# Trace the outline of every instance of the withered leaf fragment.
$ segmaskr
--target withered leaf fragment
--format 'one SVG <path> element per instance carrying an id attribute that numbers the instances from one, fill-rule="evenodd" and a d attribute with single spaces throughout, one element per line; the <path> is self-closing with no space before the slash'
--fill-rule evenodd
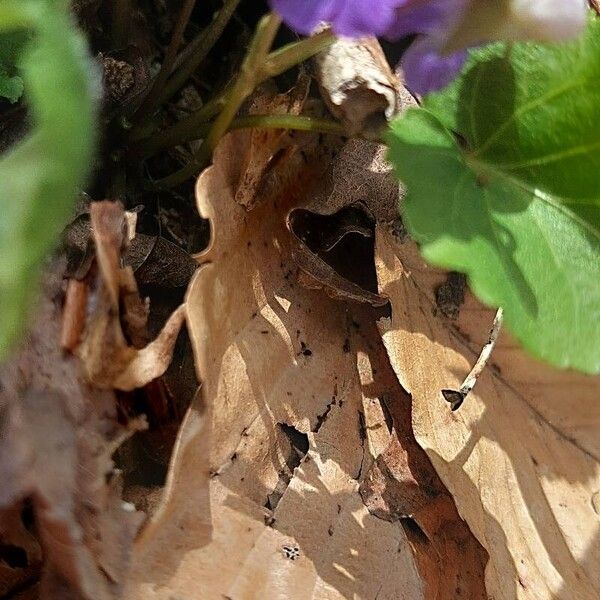
<path id="1" fill-rule="evenodd" d="M 384 597 L 411 600 L 422 598 L 421 584 L 402 527 L 369 514 L 358 493 L 359 482 L 373 459 L 367 421 L 377 437 L 385 436 L 385 421 L 378 398 L 369 398 L 357 370 L 357 349 L 367 348 L 367 342 L 351 323 L 351 306 L 296 284 L 285 219 L 289 210 L 302 201 L 302 184 L 320 165 L 308 165 L 279 194 L 247 211 L 235 201 L 240 142 L 237 133 L 226 136 L 217 149 L 213 165 L 201 175 L 196 189 L 200 214 L 211 221 L 213 236 L 209 248 L 200 255 L 201 266 L 188 292 L 189 327 L 202 386 L 201 396 L 186 415 L 174 453 L 164 499 L 136 548 L 134 573 L 127 600 L 183 598 L 272 598 L 280 594 L 292 600 Z"/>
<path id="2" fill-rule="evenodd" d="M 377 39 L 373 38 L 352 39 L 340 38 L 315 58 L 317 77 L 323 97 L 331 112 L 345 124 L 349 135 L 363 134 L 376 137 L 380 135 L 387 122 L 401 107 L 400 87 L 397 77 L 391 69 Z"/>
<path id="3" fill-rule="evenodd" d="M 125 579 L 131 547 L 142 517 L 121 502 L 119 477 L 113 470 L 111 455 L 129 433 L 116 423 L 114 394 L 110 391 L 95 389 L 87 383 L 78 359 L 62 352 L 59 346 L 61 278 L 65 263 L 61 262 L 47 265 L 47 274 L 35 319 L 21 349 L 0 370 L 0 520 L 10 514 L 19 524 L 19 509 L 25 500 L 31 504 L 34 529 L 20 530 L 21 541 L 9 532 L 8 540 L 23 551 L 22 559 L 32 565 L 39 564 L 39 555 L 34 544 L 27 540 L 27 532 L 35 535 L 43 551 L 44 565 L 38 595 L 45 600 L 63 600 L 70 598 L 85 600 L 118 600 Z"/>
<path id="4" fill-rule="evenodd" d="M 600 527 L 598 501 L 600 486 L 600 405 L 598 401 L 599 378 L 551 368 L 530 358 L 505 332 L 501 334 L 490 361 L 460 411 L 452 413 L 442 395 L 443 389 L 458 389 L 488 339 L 494 311 L 483 307 L 468 293 L 457 320 L 451 322 L 435 307 L 435 290 L 446 275 L 422 262 L 414 242 L 401 242 L 387 227 L 377 228 L 376 261 L 380 291 L 390 297 L 392 316 L 379 322 L 382 336 L 397 378 L 413 400 L 412 424 L 417 441 L 426 451 L 440 477 L 452 495 L 460 513 L 489 555 L 486 577 L 487 594 L 500 600 L 541 600 L 597 598 L 600 592 Z"/>
<path id="5" fill-rule="evenodd" d="M 141 348 L 135 346 L 143 343 L 148 309 L 139 297 L 137 286 L 131 267 L 120 268 L 121 256 L 127 244 L 127 230 L 124 212 L 119 203 L 107 201 L 93 203 L 90 208 L 92 231 L 96 252 L 97 275 L 90 293 L 89 305 L 90 309 L 82 342 L 77 349 L 77 353 L 82 359 L 90 381 L 99 387 L 114 388 L 126 391 L 141 387 L 163 374 L 170 363 L 174 346 L 180 329 L 185 319 L 184 306 L 179 307 L 171 316 L 155 340 Z M 125 334 L 131 339 L 131 346 Z"/>

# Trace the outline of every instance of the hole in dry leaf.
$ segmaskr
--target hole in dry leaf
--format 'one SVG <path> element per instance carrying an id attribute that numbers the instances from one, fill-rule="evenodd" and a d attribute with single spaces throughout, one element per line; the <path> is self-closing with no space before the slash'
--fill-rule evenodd
<path id="1" fill-rule="evenodd" d="M 405 517 L 400 520 L 400 522 L 407 536 L 411 542 L 416 544 L 423 545 L 429 544 L 429 539 L 423 530 L 413 518 Z"/>
<path id="2" fill-rule="evenodd" d="M 12 568 L 24 568 L 28 567 L 29 563 L 26 551 L 22 548 L 11 544 L 4 544 L 0 543 L 0 561 L 2 561 Z"/>
<path id="3" fill-rule="evenodd" d="M 303 209 L 294 210 L 289 217 L 289 224 L 292 231 L 316 256 L 326 263 L 345 279 L 372 293 L 377 294 L 377 282 L 374 264 L 374 219 L 359 203 L 345 208 L 332 215 L 322 215 Z"/>
<path id="4" fill-rule="evenodd" d="M 295 464 L 287 464 L 291 468 L 295 468 L 299 465 L 301 460 L 307 453 L 309 449 L 309 444 L 308 435 L 299 431 L 295 427 L 282 423 L 278 423 L 278 425 L 288 438 L 293 448 L 296 452 L 298 456 L 297 463 Z"/>
<path id="5" fill-rule="evenodd" d="M 35 516 L 34 511 L 33 504 L 30 498 L 27 498 L 23 503 L 23 507 L 21 510 L 21 521 L 24 527 L 30 532 L 34 532 L 35 528 Z"/>
<path id="6" fill-rule="evenodd" d="M 308 435 L 298 431 L 295 427 L 282 423 L 278 423 L 278 426 L 286 436 L 290 442 L 291 450 L 286 460 L 285 468 L 279 472 L 279 480 L 274 490 L 268 495 L 264 506 L 270 510 L 274 511 L 286 490 L 293 476 L 294 471 L 299 465 L 308 452 L 309 448 L 309 444 Z"/>
<path id="7" fill-rule="evenodd" d="M 300 551 L 298 547 L 296 546 L 289 546 L 287 545 L 282 547 L 283 551 L 285 557 L 292 561 L 295 560 L 300 557 Z"/>

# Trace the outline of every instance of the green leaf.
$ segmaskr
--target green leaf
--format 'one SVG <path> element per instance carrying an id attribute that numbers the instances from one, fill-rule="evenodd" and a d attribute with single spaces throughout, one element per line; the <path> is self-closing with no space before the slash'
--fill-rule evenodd
<path id="1" fill-rule="evenodd" d="M 426 99 L 423 109 L 413 109 L 393 123 L 389 136 L 390 158 L 408 190 L 403 209 L 407 227 L 420 244 L 425 258 L 434 264 L 467 273 L 474 293 L 486 304 L 503 307 L 507 326 L 529 351 L 557 366 L 574 368 L 590 373 L 600 372 L 600 133 L 600 23 L 595 19 L 578 42 L 551 46 L 528 43 L 505 45 L 497 44 L 473 53 L 461 77 L 449 88 Z"/>
<path id="2" fill-rule="evenodd" d="M 0 31 L 29 29 L 34 35 L 22 50 L 20 62 L 34 127 L 30 135 L 0 158 L 0 208 L 2 215 L 0 223 L 0 361 L 18 338 L 34 294 L 42 262 L 54 246 L 70 212 L 78 189 L 84 182 L 90 169 L 95 139 L 95 118 L 93 85 L 95 70 L 88 56 L 84 41 L 71 22 L 67 3 L 62 0 L 3 0 L 0 4 Z"/>
<path id="3" fill-rule="evenodd" d="M 4 98 L 13 103 L 17 102 L 22 95 L 24 86 L 21 77 L 16 75 L 12 76 L 0 66 L 0 98 Z"/>
<path id="4" fill-rule="evenodd" d="M 13 103 L 19 100 L 23 93 L 24 87 L 23 81 L 17 72 L 17 66 L 18 58 L 27 40 L 26 32 L 22 31 L 12 31 L 7 33 L 0 33 L 0 98 L 4 98 Z"/>

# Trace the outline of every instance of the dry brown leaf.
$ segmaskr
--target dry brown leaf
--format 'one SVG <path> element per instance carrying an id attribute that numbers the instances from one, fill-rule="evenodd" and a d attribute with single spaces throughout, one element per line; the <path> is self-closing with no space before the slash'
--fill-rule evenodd
<path id="1" fill-rule="evenodd" d="M 160 236 L 152 236 L 138 233 L 124 256 L 124 263 L 131 266 L 140 285 L 155 285 L 174 288 L 187 286 L 193 275 L 197 266 L 192 256 L 176 244 Z"/>
<path id="2" fill-rule="evenodd" d="M 304 165 L 303 146 L 314 145 L 314 136 L 283 129 L 249 129 L 238 132 L 237 167 L 231 174 L 231 182 L 235 189 L 235 200 L 250 211 L 259 199 L 263 202 L 268 201 L 270 196 L 277 195 L 282 187 L 288 186 L 290 181 L 297 176 L 298 172 Z M 299 115 L 305 105 L 310 86 L 310 77 L 302 71 L 295 86 L 286 93 L 277 94 L 263 86 L 250 101 L 247 110 L 248 114 L 282 114 Z"/>
<path id="3" fill-rule="evenodd" d="M 184 306 L 180 307 L 172 314 L 155 340 L 140 349 L 145 341 L 148 306 L 141 300 L 131 267 L 120 268 L 121 255 L 127 244 L 127 221 L 122 206 L 114 201 L 94 202 L 90 208 L 92 232 L 95 243 L 98 274 L 94 288 L 90 292 L 89 306 L 94 307 L 87 320 L 84 336 L 76 351 L 83 361 L 89 380 L 98 387 L 111 388 L 127 391 L 142 387 L 162 375 L 169 366 L 177 337 L 185 319 Z M 128 344 L 123 328 L 124 327 L 133 345 Z"/>
<path id="4" fill-rule="evenodd" d="M 72 598 L 91 600 L 115 600 L 119 595 L 127 569 L 129 552 L 140 523 L 140 515 L 121 502 L 118 476 L 113 471 L 111 455 L 127 434 L 116 422 L 114 396 L 112 392 L 95 390 L 85 382 L 78 359 L 62 353 L 59 346 L 61 277 L 64 265 L 48 265 L 48 274 L 34 325 L 14 359 L 3 366 L 0 377 L 0 509 L 12 516 L 25 499 L 31 500 L 34 512 L 35 530 L 44 554 L 44 573 L 40 586 L 40 599 L 49 600 Z M 21 543 L 15 536 L 16 526 L 12 530 L 11 543 L 24 551 L 26 560 L 33 565 L 39 557 L 34 545 L 26 543 L 27 533 L 20 529 Z"/>
<path id="5" fill-rule="evenodd" d="M 391 69 L 377 39 L 373 38 L 365 38 L 354 40 L 340 37 L 328 48 L 316 56 L 317 78 L 324 98 L 332 113 L 343 121 L 351 135 L 363 132 L 370 132 L 377 135 L 386 123 L 400 108 L 399 84 L 397 78 Z"/>
<path id="6" fill-rule="evenodd" d="M 203 392 L 185 418 L 174 454 L 164 500 L 137 546 L 134 571 L 127 600 L 182 597 L 212 599 L 293 598 L 379 598 L 416 600 L 424 594 L 403 527 L 370 515 L 359 496 L 359 484 L 378 452 L 387 446 L 390 436 L 379 400 L 369 392 L 373 376 L 369 358 L 371 340 L 378 340 L 363 308 L 342 304 L 296 284 L 285 223 L 287 212 L 299 202 L 297 184 L 282 189 L 280 195 L 248 212 L 234 201 L 238 140 L 231 134 L 218 147 L 213 166 L 199 178 L 197 193 L 200 214 L 212 221 L 213 241 L 200 258 L 202 265 L 188 293 L 187 310 Z"/>
<path id="7" fill-rule="evenodd" d="M 393 221 L 397 217 L 398 184 L 391 172 L 391 168 L 385 160 L 385 146 L 362 140 L 350 140 L 332 160 L 327 171 L 311 195 L 309 200 L 299 207 L 293 207 L 287 218 L 287 226 L 293 234 L 291 249 L 294 260 L 304 273 L 302 280 L 307 287 L 324 289 L 330 296 L 368 303 L 374 306 L 381 306 L 388 301 L 378 294 L 373 255 L 375 222 Z M 357 244 L 356 236 L 362 239 Z"/>
<path id="8" fill-rule="evenodd" d="M 410 398 L 400 386 L 385 354 L 376 361 L 377 378 L 371 388 L 372 394 L 383 398 L 393 424 L 393 433 L 386 447 L 382 449 L 361 485 L 361 495 L 370 512 L 383 519 L 399 522 L 404 526 L 417 560 L 425 589 L 425 597 L 440 600 L 454 600 L 459 597 L 474 600 L 484 600 L 488 597 L 484 586 L 484 572 L 488 556 L 459 516 L 452 498 L 437 476 L 426 454 L 417 444 L 412 433 Z"/>
<path id="9" fill-rule="evenodd" d="M 440 315 L 435 307 L 434 290 L 444 276 L 421 262 L 414 244 L 404 243 L 385 227 L 378 228 L 376 254 L 380 291 L 391 298 L 393 318 L 381 321 L 382 336 L 398 379 L 413 398 L 413 421 L 414 433 L 454 498 L 460 513 L 491 557 L 486 572 L 487 593 L 496 600 L 518 598 L 536 600 L 597 599 L 600 594 L 600 466 L 598 379 L 570 372 L 553 370 L 530 358 L 504 333 L 493 355 L 493 364 L 488 367 L 460 410 L 453 414 L 441 394 L 443 388 L 457 389 L 471 367 L 488 334 L 494 313 L 468 297 L 456 325 Z"/>
<path id="10" fill-rule="evenodd" d="M 398 219 L 397 205 L 399 196 L 399 185 L 385 156 L 388 149 L 383 145 L 359 139 L 353 139 L 348 141 L 332 159 L 326 172 L 313 191 L 311 199 L 302 206 L 294 208 L 288 216 L 288 226 L 295 237 L 292 241 L 292 253 L 296 262 L 306 275 L 302 280 L 310 287 L 321 287 L 331 296 L 366 302 L 378 307 L 386 302 L 377 291 L 377 283 L 374 268 L 374 252 L 375 222 L 383 223 L 392 222 Z M 349 226 L 346 218 L 332 226 L 325 244 L 321 241 L 312 244 L 306 240 L 314 236 L 313 227 L 316 216 L 334 220 L 350 212 L 363 213 L 363 218 L 350 219 Z M 405 87 L 394 79 L 395 93 L 400 99 L 400 106 L 403 110 L 416 103 Z M 348 254 L 347 236 L 359 234 L 363 238 L 358 255 L 356 242 L 350 244 L 353 254 Z"/>

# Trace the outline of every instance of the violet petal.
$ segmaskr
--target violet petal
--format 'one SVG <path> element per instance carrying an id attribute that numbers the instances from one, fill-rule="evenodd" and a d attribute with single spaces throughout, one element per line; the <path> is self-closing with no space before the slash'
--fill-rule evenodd
<path id="1" fill-rule="evenodd" d="M 412 91 L 421 94 L 426 94 L 442 88 L 449 84 L 461 69 L 467 57 L 467 50 L 462 51 L 446 56 L 441 56 L 439 52 L 439 44 L 437 39 L 427 36 L 423 36 L 415 41 L 407 50 L 403 56 L 402 63 L 406 84 Z"/>

